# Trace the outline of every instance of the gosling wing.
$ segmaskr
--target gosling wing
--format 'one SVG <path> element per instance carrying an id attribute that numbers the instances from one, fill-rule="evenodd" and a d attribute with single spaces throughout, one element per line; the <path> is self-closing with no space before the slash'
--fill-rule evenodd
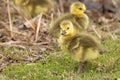
<path id="1" fill-rule="evenodd" d="M 79 35 L 74 36 L 71 40 L 68 47 L 68 50 L 73 53 L 78 49 L 79 49 L 80 45 L 81 46 L 86 49 L 88 48 L 92 48 L 97 49 L 101 48 L 100 44 L 98 43 L 100 42 L 98 42 L 92 37 L 88 35 L 83 34 L 79 34 Z"/>
<path id="2" fill-rule="evenodd" d="M 74 18 L 77 23 L 79 23 L 79 24 L 83 29 L 87 29 L 89 23 L 89 19 L 87 15 L 86 14 L 82 14 L 84 15 L 77 17 L 79 16 L 75 16 L 75 18 Z"/>

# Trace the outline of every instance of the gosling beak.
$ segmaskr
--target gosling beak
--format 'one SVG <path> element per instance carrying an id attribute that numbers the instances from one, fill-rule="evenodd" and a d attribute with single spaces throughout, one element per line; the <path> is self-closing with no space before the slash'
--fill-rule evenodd
<path id="1" fill-rule="evenodd" d="M 63 29 L 61 32 L 61 35 L 65 35 L 66 33 L 65 29 L 64 31 Z"/>

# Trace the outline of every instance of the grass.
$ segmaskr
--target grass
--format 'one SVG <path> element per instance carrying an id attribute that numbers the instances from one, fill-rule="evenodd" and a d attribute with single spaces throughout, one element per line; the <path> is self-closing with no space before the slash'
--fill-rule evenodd
<path id="1" fill-rule="evenodd" d="M 11 65 L 3 69 L 2 74 L 4 77 L 3 79 L 3 76 L 0 80 L 114 80 L 116 78 L 120 78 L 120 55 L 119 57 L 120 53 L 120 40 L 113 41 L 109 40 L 107 40 L 104 44 L 104 46 L 105 48 L 110 50 L 112 52 L 107 52 L 102 55 L 97 59 L 89 63 L 88 68 L 84 73 L 79 74 L 74 72 L 74 68 L 77 64 L 78 63 L 74 61 L 68 56 L 63 56 L 61 51 L 57 53 L 57 54 L 62 56 L 58 56 L 48 55 L 48 57 L 44 63 L 39 62 L 39 61 L 35 63 L 27 64 Z"/>
<path id="2" fill-rule="evenodd" d="M 0 48 L 0 54 L 1 54 L 10 58 L 11 58 L 16 61 L 21 61 L 23 57 L 24 58 L 27 58 L 29 56 L 29 52 L 28 54 L 27 50 L 21 49 L 17 47 L 13 46 L 5 48 Z"/>

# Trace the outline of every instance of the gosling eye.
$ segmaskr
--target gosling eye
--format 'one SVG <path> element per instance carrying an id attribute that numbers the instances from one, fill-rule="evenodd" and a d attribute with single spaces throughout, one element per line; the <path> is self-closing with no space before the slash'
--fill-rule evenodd
<path id="1" fill-rule="evenodd" d="M 67 27 L 67 30 L 69 30 L 69 27 Z"/>
<path id="2" fill-rule="evenodd" d="M 82 10 L 82 8 L 79 8 L 79 10 Z"/>

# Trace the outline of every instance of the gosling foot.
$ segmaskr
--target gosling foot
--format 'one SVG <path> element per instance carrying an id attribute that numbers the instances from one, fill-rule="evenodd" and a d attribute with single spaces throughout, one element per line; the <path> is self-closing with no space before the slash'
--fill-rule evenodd
<path id="1" fill-rule="evenodd" d="M 84 73 L 82 72 L 86 71 L 87 67 L 87 63 L 89 62 L 85 61 L 83 62 L 79 62 L 79 65 L 75 68 L 75 72 L 78 73 Z"/>

